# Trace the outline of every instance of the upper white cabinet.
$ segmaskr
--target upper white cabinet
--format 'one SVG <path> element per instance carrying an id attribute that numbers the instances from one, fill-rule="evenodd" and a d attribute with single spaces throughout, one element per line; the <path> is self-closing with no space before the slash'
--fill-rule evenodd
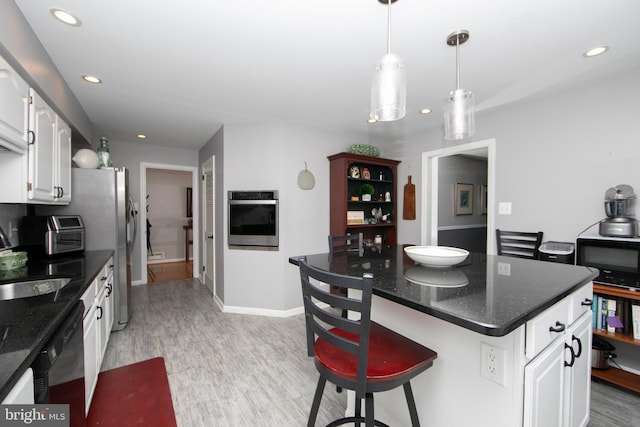
<path id="1" fill-rule="evenodd" d="M 68 204 L 71 200 L 71 129 L 44 100 L 36 91 L 32 88 L 0 56 L 0 180 L 3 184 L 3 190 L 0 194 L 0 203 L 25 203 Z"/>
<path id="2" fill-rule="evenodd" d="M 28 202 L 43 202 L 68 203 L 71 199 L 71 131 L 68 125 L 58 117 L 54 110 L 31 88 L 31 102 L 29 116 L 29 130 L 28 169 L 29 180 L 28 185 Z"/>
<path id="3" fill-rule="evenodd" d="M 54 154 L 54 147 L 56 143 L 56 115 L 53 110 L 35 91 L 31 90 L 31 105 L 29 127 L 31 141 L 29 147 L 29 167 L 28 198 L 32 201 L 54 201 L 55 190 L 54 185 L 54 165 L 56 161 Z"/>
<path id="4" fill-rule="evenodd" d="M 54 196 L 57 202 L 68 203 L 71 201 L 72 172 L 71 155 L 71 129 L 58 115 L 56 118 L 56 127 L 57 139 L 55 147 L 56 149 L 55 153 L 57 168 L 54 168 L 55 173 L 54 178 Z"/>
<path id="5" fill-rule="evenodd" d="M 29 86 L 9 65 L 1 56 L 0 59 L 0 146 L 19 153 L 26 153 L 27 149 L 29 96 Z"/>

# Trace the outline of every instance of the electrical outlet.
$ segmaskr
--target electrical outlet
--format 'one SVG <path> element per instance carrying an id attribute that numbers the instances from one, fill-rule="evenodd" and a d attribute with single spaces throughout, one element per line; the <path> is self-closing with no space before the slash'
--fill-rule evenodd
<path id="1" fill-rule="evenodd" d="M 511 202 L 500 202 L 498 206 L 498 214 L 501 215 L 511 215 L 512 210 L 512 206 Z"/>
<path id="2" fill-rule="evenodd" d="M 484 377 L 501 385 L 505 386 L 505 374 L 506 370 L 505 366 L 506 358 L 506 354 L 505 350 L 497 348 L 485 343 L 481 343 L 481 375 Z"/>
<path id="3" fill-rule="evenodd" d="M 13 236 L 13 226 L 12 221 L 9 221 L 8 226 L 8 237 L 10 240 Z"/>

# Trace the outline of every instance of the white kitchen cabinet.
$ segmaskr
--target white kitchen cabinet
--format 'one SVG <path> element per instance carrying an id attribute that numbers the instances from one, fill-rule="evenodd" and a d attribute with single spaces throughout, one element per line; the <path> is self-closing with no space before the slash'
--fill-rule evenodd
<path id="1" fill-rule="evenodd" d="M 0 138 L 2 141 L 1 145 L 14 151 L 23 154 L 27 152 L 29 97 L 29 86 L 9 64 L 0 56 Z"/>
<path id="2" fill-rule="evenodd" d="M 67 203 L 71 202 L 72 175 L 71 152 L 71 128 L 58 116 L 56 116 L 56 135 L 55 155 L 56 161 L 54 171 L 54 198 L 56 202 Z"/>
<path id="3" fill-rule="evenodd" d="M 4 59 L 0 56 L 0 147 L 8 149 L 7 151 L 0 150 L 0 180 L 3 184 L 3 189 L 0 193 L 0 202 L 9 203 L 24 203 L 27 199 L 27 154 L 29 106 L 29 86 Z"/>
<path id="4" fill-rule="evenodd" d="M 71 129 L 44 100 L 36 91 L 32 88 L 0 56 L 0 147 L 8 148 L 8 152 L 0 150 L 0 180 L 5 184 L 0 195 L 0 203 L 29 203 L 68 204 L 71 200 Z"/>
<path id="5" fill-rule="evenodd" d="M 590 412 L 591 367 L 592 325 L 592 318 L 591 311 L 583 315 L 568 331 L 567 338 L 571 339 L 571 345 L 575 352 L 578 351 L 576 338 L 581 344 L 581 354 L 575 353 L 574 365 L 565 371 L 566 380 L 565 383 L 565 419 L 564 426 L 571 427 L 585 426 L 588 424 Z"/>
<path id="6" fill-rule="evenodd" d="M 71 132 L 69 127 L 59 118 L 55 111 L 31 88 L 31 106 L 29 116 L 29 127 L 30 137 L 28 155 L 28 170 L 29 180 L 27 188 L 29 202 L 44 202 L 69 203 L 71 196 Z"/>
<path id="7" fill-rule="evenodd" d="M 524 426 L 529 427 L 565 426 L 569 427 L 586 426 L 588 420 L 589 410 L 591 335 L 591 312 L 587 312 L 571 325 L 559 333 L 560 335 L 525 367 Z M 556 328 L 556 324 L 549 326 Z"/>
<path id="8" fill-rule="evenodd" d="M 83 294 L 82 299 L 85 305 L 85 314 L 83 322 L 84 334 L 85 387 L 86 412 L 88 413 L 97 382 L 101 366 L 110 336 L 113 319 L 113 258 L 110 258 L 98 274 L 96 278 Z"/>
<path id="9" fill-rule="evenodd" d="M 99 371 L 98 356 L 98 346 L 99 334 L 97 314 L 97 305 L 92 303 L 85 315 L 83 322 L 84 338 L 84 352 L 85 386 L 85 400 L 86 406 L 84 411 L 88 414 L 92 398 L 96 386 Z"/>
<path id="10" fill-rule="evenodd" d="M 586 426 L 589 418 L 590 373 L 591 365 L 591 310 L 592 286 L 586 286 L 575 292 L 527 323 L 526 353 L 532 360 L 525 368 L 525 391 L 524 426 L 534 426 L 543 427 L 553 425 L 569 427 Z"/>

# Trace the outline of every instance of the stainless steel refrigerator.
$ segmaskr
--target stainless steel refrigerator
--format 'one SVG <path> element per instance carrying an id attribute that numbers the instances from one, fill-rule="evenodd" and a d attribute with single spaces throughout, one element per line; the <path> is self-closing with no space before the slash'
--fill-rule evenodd
<path id="1" fill-rule="evenodd" d="M 85 250 L 100 250 L 109 249 L 114 251 L 115 306 L 113 330 L 120 330 L 125 328 L 131 316 L 131 263 L 133 247 L 136 236 L 137 212 L 129 194 L 129 174 L 127 169 L 121 168 L 83 169 L 75 167 L 72 171 L 72 202 L 67 206 L 49 207 L 53 213 L 77 214 L 81 216 L 85 225 Z"/>

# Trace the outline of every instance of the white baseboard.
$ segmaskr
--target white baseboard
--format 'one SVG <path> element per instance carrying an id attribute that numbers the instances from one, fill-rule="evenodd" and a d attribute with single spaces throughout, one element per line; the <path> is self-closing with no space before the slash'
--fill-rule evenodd
<path id="1" fill-rule="evenodd" d="M 147 264 L 153 264 L 166 263 L 179 262 L 183 262 L 185 261 L 184 258 L 162 259 L 156 260 L 149 258 L 147 258 Z"/>
<path id="2" fill-rule="evenodd" d="M 304 313 L 304 308 L 302 306 L 287 310 L 278 310 L 259 308 L 249 307 L 227 306 L 217 301 L 220 306 L 223 313 L 245 314 L 284 318 Z"/>

